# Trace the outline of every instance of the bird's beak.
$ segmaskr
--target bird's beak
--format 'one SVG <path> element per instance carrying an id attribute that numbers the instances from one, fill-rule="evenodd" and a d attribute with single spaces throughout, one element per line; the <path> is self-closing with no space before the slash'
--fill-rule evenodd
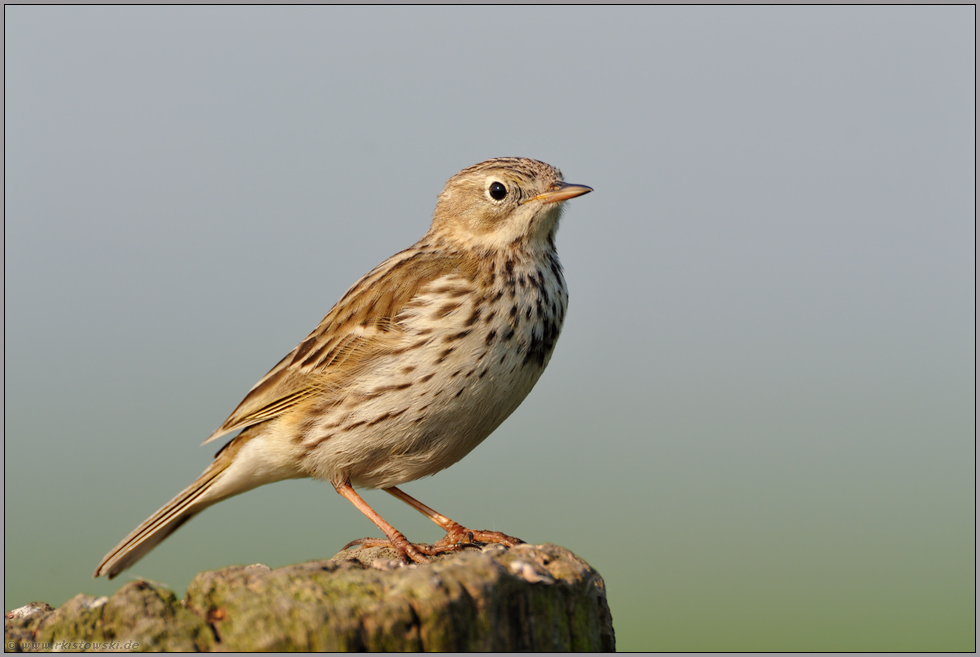
<path id="1" fill-rule="evenodd" d="M 551 191 L 540 194 L 525 201 L 525 203 L 537 200 L 547 204 L 561 202 L 593 191 L 592 188 L 584 185 L 572 184 L 561 182 L 556 182 Z"/>

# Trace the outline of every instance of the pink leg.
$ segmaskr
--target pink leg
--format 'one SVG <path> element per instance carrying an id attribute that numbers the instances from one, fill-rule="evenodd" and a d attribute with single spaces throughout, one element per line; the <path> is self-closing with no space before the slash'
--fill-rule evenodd
<path id="1" fill-rule="evenodd" d="M 376 539 L 365 539 L 348 544 L 345 548 L 359 543 L 367 547 L 378 545 L 387 545 L 393 548 L 412 561 L 419 563 L 429 563 L 430 561 L 417 547 L 406 539 L 404 535 L 388 523 L 376 512 L 358 495 L 347 480 L 343 482 L 333 484 L 338 493 L 345 497 L 359 510 L 380 528 L 387 537 L 387 541 L 380 541 Z"/>
<path id="2" fill-rule="evenodd" d="M 435 544 L 434 548 L 444 548 L 457 549 L 465 544 L 471 544 L 475 541 L 487 543 L 497 543 L 512 547 L 521 544 L 522 540 L 496 531 L 472 530 L 463 527 L 395 487 L 391 487 L 383 490 L 413 507 L 446 531 L 446 536 Z"/>

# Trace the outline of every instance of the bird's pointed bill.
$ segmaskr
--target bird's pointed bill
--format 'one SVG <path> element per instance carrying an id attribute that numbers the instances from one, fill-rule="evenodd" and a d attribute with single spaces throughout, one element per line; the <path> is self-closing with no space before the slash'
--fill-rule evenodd
<path id="1" fill-rule="evenodd" d="M 546 204 L 560 202 L 592 192 L 593 188 L 583 185 L 558 182 L 553 190 L 536 196 L 525 202 L 538 200 Z"/>

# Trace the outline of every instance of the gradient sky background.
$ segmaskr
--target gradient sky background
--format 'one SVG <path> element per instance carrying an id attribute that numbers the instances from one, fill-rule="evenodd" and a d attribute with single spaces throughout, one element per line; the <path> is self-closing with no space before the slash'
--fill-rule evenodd
<path id="1" fill-rule="evenodd" d="M 5 7 L 5 519 L 4 610 L 38 599 L 58 606 L 77 593 L 107 595 L 134 575 L 183 591 L 196 572 L 236 564 L 280 565 L 331 556 L 350 539 L 378 532 L 327 484 L 306 480 L 263 487 L 204 512 L 112 584 L 90 577 L 104 552 L 203 471 L 217 447 L 199 447 L 255 382 L 302 338 L 358 277 L 426 232 L 438 191 L 457 170 L 490 157 L 518 154 L 548 161 L 596 192 L 569 203 L 557 241 L 570 288 L 570 311 L 551 365 L 523 406 L 474 453 L 450 469 L 404 489 L 457 521 L 569 547 L 603 573 L 621 650 L 975 650 L 975 583 L 975 9 L 971 7 L 621 7 L 615 8 L 9 7 Z M 435 541 L 439 528 L 385 493 L 368 492 L 365 499 L 413 540 Z"/>

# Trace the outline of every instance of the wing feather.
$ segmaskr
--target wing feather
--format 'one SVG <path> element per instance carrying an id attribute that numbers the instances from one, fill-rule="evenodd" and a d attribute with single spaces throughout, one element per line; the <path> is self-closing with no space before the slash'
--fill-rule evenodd
<path id="1" fill-rule="evenodd" d="M 354 284 L 311 333 L 257 383 L 227 419 L 204 443 L 210 442 L 228 433 L 279 417 L 314 395 L 329 399 L 330 395 L 339 396 L 350 378 L 367 368 L 378 358 L 397 350 L 407 339 L 404 328 L 395 320 L 399 313 L 421 295 L 436 280 L 452 277 L 474 280 L 478 273 L 471 261 L 458 254 L 430 251 L 421 243 L 388 259 Z"/>

